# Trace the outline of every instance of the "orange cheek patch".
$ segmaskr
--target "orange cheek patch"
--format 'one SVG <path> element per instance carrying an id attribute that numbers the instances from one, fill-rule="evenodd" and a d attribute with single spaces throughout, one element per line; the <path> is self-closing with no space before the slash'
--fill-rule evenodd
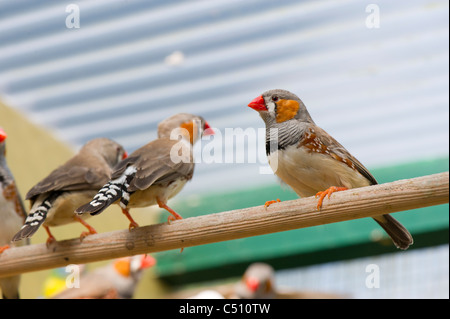
<path id="1" fill-rule="evenodd" d="M 194 138 L 194 132 L 197 132 L 194 129 L 194 123 L 193 121 L 189 121 L 189 122 L 182 123 L 180 127 L 187 130 L 189 134 L 190 143 L 193 144 Z"/>
<path id="2" fill-rule="evenodd" d="M 118 273 L 125 277 L 128 277 L 130 274 L 130 264 L 128 260 L 124 259 L 119 259 L 121 260 L 117 260 L 114 264 L 114 267 Z"/>
<path id="3" fill-rule="evenodd" d="M 291 100 L 287 100 L 281 99 L 276 103 L 277 105 L 277 110 L 276 121 L 279 123 L 289 120 L 295 117 L 299 109 L 299 104 L 297 101 Z"/>

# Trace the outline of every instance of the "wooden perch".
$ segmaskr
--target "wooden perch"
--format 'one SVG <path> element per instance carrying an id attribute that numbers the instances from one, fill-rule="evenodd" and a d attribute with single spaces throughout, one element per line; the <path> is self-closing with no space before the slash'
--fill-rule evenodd
<path id="1" fill-rule="evenodd" d="M 449 172 L 437 174 L 334 193 L 330 200 L 325 200 L 321 211 L 316 211 L 317 199 L 312 197 L 273 204 L 267 208 L 260 206 L 200 216 L 173 221 L 170 225 L 166 223 L 140 227 L 133 230 L 122 230 L 88 236 L 82 242 L 78 239 L 60 241 L 47 248 L 45 243 L 8 249 L 0 257 L 0 277 L 13 275 L 21 273 L 65 266 L 69 264 L 79 264 L 145 253 L 150 253 L 248 237 L 331 223 L 373 216 L 429 206 L 449 203 Z M 261 198 L 262 202 L 269 199 Z"/>

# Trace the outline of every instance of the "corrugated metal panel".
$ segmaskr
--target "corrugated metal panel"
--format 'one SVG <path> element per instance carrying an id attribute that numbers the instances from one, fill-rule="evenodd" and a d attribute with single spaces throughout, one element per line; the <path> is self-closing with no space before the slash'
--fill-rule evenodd
<path id="1" fill-rule="evenodd" d="M 377 1 L 380 11 L 380 28 L 370 29 L 365 26 L 367 2 L 357 0 L 339 1 L 277 1 L 261 0 L 169 1 L 119 0 L 75 1 L 80 9 L 80 29 L 68 29 L 65 24 L 67 3 L 25 0 L 0 2 L 0 94 L 5 101 L 24 112 L 34 121 L 53 130 L 59 137 L 77 147 L 93 137 L 106 136 L 115 139 L 131 151 L 153 139 L 157 123 L 165 117 L 180 111 L 201 114 L 221 132 L 212 143 L 224 144 L 225 128 L 261 128 L 264 122 L 246 104 L 260 93 L 271 88 L 285 88 L 297 93 L 304 101 L 316 122 L 332 134 L 368 167 L 448 154 L 449 131 L 448 62 L 448 2 L 424 0 L 404 1 Z M 274 176 L 258 174 L 261 164 L 222 164 L 212 165 L 198 164 L 194 180 L 182 193 L 210 190 L 220 182 L 220 191 L 231 188 L 274 182 Z M 183 57 L 176 66 L 166 62 L 173 52 L 181 52 Z M 233 150 L 235 144 L 227 142 L 224 147 L 224 154 Z M 264 149 L 259 149 L 258 158 L 264 158 Z M 248 145 L 249 151 L 257 151 L 256 145 Z M 202 152 L 197 146 L 197 156 Z"/>

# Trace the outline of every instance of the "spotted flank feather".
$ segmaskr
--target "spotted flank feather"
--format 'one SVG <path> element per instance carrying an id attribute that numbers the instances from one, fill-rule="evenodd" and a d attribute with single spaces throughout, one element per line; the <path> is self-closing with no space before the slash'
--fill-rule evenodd
<path id="1" fill-rule="evenodd" d="M 56 199 L 57 195 L 53 194 L 48 196 L 44 201 L 33 210 L 30 213 L 27 217 L 23 226 L 16 235 L 15 234 L 11 241 L 18 241 L 27 238 L 31 237 L 39 228 L 45 220 L 47 215 L 48 211 L 52 208 L 54 200 Z"/>
<path id="2" fill-rule="evenodd" d="M 78 208 L 75 212 L 80 215 L 85 213 L 89 213 L 92 215 L 97 215 L 104 211 L 108 207 L 115 202 L 120 199 L 120 206 L 125 209 L 128 204 L 131 195 L 128 191 L 129 184 L 133 177 L 136 172 L 136 168 L 130 165 L 121 176 L 109 182 L 102 187 L 94 197 L 92 201 Z"/>

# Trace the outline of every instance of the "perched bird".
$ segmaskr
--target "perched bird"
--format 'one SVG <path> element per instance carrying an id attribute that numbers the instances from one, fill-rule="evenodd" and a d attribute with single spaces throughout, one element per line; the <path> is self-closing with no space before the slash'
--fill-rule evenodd
<path id="1" fill-rule="evenodd" d="M 258 262 L 250 265 L 245 272 L 243 276 L 241 281 L 237 283 L 234 291 L 235 295 L 234 297 L 242 299 L 272 299 L 276 298 L 277 294 L 275 288 L 274 269 L 269 265 L 265 263 Z"/>
<path id="2" fill-rule="evenodd" d="M 42 224 L 48 234 L 47 245 L 56 240 L 51 233 L 49 227 L 62 225 L 73 222 L 79 222 L 87 228 L 89 232 L 83 232 L 80 237 L 81 239 L 90 234 L 95 234 L 96 230 L 73 212 L 77 207 L 94 196 L 99 188 L 111 177 L 112 167 L 128 155 L 121 145 L 107 138 L 96 138 L 86 143 L 75 156 L 59 167 L 54 170 L 27 193 L 26 198 L 30 200 L 32 206 L 29 214 L 20 230 L 11 240 L 15 241 L 32 236 Z"/>
<path id="3" fill-rule="evenodd" d="M 138 283 L 142 276 L 144 269 L 151 267 L 156 264 L 156 260 L 151 255 L 136 255 L 136 256 L 117 259 L 105 266 L 97 268 L 90 272 L 87 272 L 80 277 L 79 282 L 79 288 L 74 287 L 67 289 L 52 297 L 54 299 L 128 299 L 132 298 Z"/>
<path id="4" fill-rule="evenodd" d="M 129 213 L 128 208 L 143 207 L 158 204 L 160 208 L 165 208 L 171 215 L 168 221 L 183 218 L 167 205 L 167 201 L 178 193 L 193 176 L 194 168 L 192 149 L 195 142 L 203 135 L 210 135 L 214 133 L 208 124 L 202 117 L 190 114 L 181 113 L 170 117 L 158 124 L 158 138 L 133 152 L 127 159 L 121 162 L 115 167 L 110 181 L 102 187 L 90 202 L 78 208 L 75 212 L 81 215 L 88 213 L 95 215 L 99 214 L 109 206 L 118 201 L 123 212 L 130 222 L 129 230 L 138 226 Z"/>
<path id="5" fill-rule="evenodd" d="M 13 176 L 7 165 L 5 156 L 6 154 L 6 147 L 5 142 L 7 135 L 4 130 L 0 127 L 0 255 L 10 247 L 11 238 L 20 228 L 24 222 L 26 217 L 26 212 Z M 0 278 L 0 288 L 4 299 L 15 299 L 19 298 L 19 286 L 20 276 L 14 276 L 12 277 Z M 20 242 L 12 245 L 15 246 L 20 246 L 26 243 L 24 242 Z"/>
<path id="6" fill-rule="evenodd" d="M 317 208 L 320 209 L 325 196 L 330 197 L 333 192 L 377 184 L 376 180 L 366 168 L 339 143 L 325 131 L 315 124 L 302 101 L 294 94 L 285 90 L 276 89 L 265 92 L 250 102 L 248 106 L 259 112 L 266 125 L 266 151 L 271 168 L 280 179 L 291 187 L 301 198 L 315 195 L 319 197 Z M 375 221 L 385 230 L 399 249 L 406 249 L 413 243 L 413 239 L 408 230 L 389 214 L 384 214 L 374 217 Z M 272 203 L 267 201 L 266 206 Z"/>

